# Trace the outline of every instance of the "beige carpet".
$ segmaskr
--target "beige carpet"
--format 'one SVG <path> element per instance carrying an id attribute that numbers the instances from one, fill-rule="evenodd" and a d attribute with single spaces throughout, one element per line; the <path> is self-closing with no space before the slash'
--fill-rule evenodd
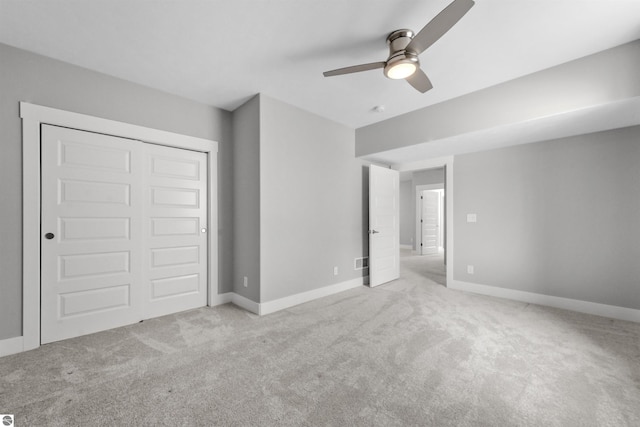
<path id="1" fill-rule="evenodd" d="M 230 305 L 194 310 L 114 330 L 47 345 L 37 350 L 0 359 L 0 413 L 16 414 L 16 426 L 144 426 L 149 425 L 302 426 L 640 426 L 640 325 L 448 290 L 423 275 L 419 258 L 404 258 L 402 279 L 374 289 L 360 288 L 260 318 Z"/>

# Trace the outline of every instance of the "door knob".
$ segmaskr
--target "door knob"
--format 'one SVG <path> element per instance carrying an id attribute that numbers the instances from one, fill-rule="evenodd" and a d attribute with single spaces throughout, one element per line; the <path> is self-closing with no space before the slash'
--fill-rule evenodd
<path id="1" fill-rule="evenodd" d="M 56 236 L 52 233 L 46 233 L 45 236 L 45 238 L 50 240 L 54 238 Z"/>
<path id="2" fill-rule="evenodd" d="M 207 229 L 206 228 L 202 228 L 201 231 L 202 233 L 206 233 L 207 231 Z"/>
<path id="3" fill-rule="evenodd" d="M 375 230 L 371 230 L 370 233 L 373 234 L 379 233 L 379 231 Z"/>

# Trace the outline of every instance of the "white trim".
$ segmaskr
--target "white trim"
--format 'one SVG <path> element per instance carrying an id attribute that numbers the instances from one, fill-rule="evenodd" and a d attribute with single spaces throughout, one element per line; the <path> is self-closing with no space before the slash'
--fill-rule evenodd
<path id="1" fill-rule="evenodd" d="M 214 295 L 211 295 L 209 299 L 209 306 L 212 307 L 229 303 L 233 303 L 233 297 L 234 293 L 232 292 L 228 292 L 226 293 Z"/>
<path id="2" fill-rule="evenodd" d="M 413 246 L 411 245 L 405 244 L 401 244 L 399 245 L 400 249 L 408 249 L 413 250 Z"/>
<path id="3" fill-rule="evenodd" d="M 208 284 L 207 293 L 208 291 L 207 305 L 210 307 L 218 295 L 219 289 L 218 276 L 219 272 L 218 247 L 219 225 L 218 218 L 218 166 L 217 143 L 215 144 L 215 151 L 207 151 L 208 162 L 207 166 L 208 178 L 208 223 L 207 227 L 208 231 L 208 269 L 207 273 L 208 277 Z"/>
<path id="4" fill-rule="evenodd" d="M 455 280 L 450 280 L 449 288 L 459 290 L 485 295 L 513 300 L 557 308 L 622 320 L 636 322 L 640 322 L 640 310 L 585 301 L 547 295 L 490 286 Z"/>
<path id="5" fill-rule="evenodd" d="M 24 351 L 24 340 L 22 336 L 0 340 L 0 357 L 18 353 Z"/>
<path id="6" fill-rule="evenodd" d="M 23 102 L 20 102 L 20 116 L 22 120 L 23 164 L 23 328 L 23 351 L 39 347 L 40 343 L 40 204 L 41 193 L 40 184 L 41 175 L 40 166 L 40 124 L 48 124 L 139 140 L 145 142 L 208 153 L 209 171 L 215 168 L 216 173 L 209 173 L 209 231 L 208 235 L 209 261 L 208 302 L 212 303 L 218 293 L 218 229 L 217 206 L 217 159 L 218 143 L 214 141 L 91 116 Z"/>
<path id="7" fill-rule="evenodd" d="M 365 278 L 362 277 L 327 286 L 309 291 L 304 292 L 266 302 L 260 304 L 259 315 L 266 315 L 307 302 L 331 295 L 351 289 L 363 286 L 365 283 Z"/>
<path id="8" fill-rule="evenodd" d="M 22 334 L 24 341 L 23 350 L 35 349 L 40 346 L 40 213 L 40 121 L 23 117 L 22 125 L 23 167 L 23 190 L 23 207 L 22 211 L 23 219 L 22 239 L 23 243 L 22 261 L 23 265 L 23 277 L 22 281 L 23 293 L 22 311 L 23 315 Z"/>
<path id="9" fill-rule="evenodd" d="M 20 102 L 20 117 L 48 124 L 67 127 L 83 126 L 82 130 L 120 136 L 126 135 L 125 137 L 167 146 L 189 149 L 204 152 L 218 151 L 218 143 L 215 141 L 146 127 L 87 115 L 24 102 Z"/>
<path id="10" fill-rule="evenodd" d="M 451 156 L 437 158 L 424 160 L 402 164 L 395 164 L 391 167 L 401 172 L 435 168 L 446 166 L 445 194 L 446 200 L 446 282 L 448 287 L 450 281 L 453 281 L 454 261 L 454 231 L 453 210 L 454 188 L 454 157 Z"/>
<path id="11" fill-rule="evenodd" d="M 260 304 L 249 299 L 241 295 L 232 292 L 232 297 L 231 302 L 239 307 L 244 309 L 255 314 L 260 314 Z"/>
<path id="12" fill-rule="evenodd" d="M 443 157 L 433 158 L 420 160 L 413 162 L 397 164 L 393 164 L 391 167 L 399 171 L 414 171 L 426 169 L 430 169 L 442 167 L 446 164 L 453 162 L 453 156 L 445 156 Z"/>

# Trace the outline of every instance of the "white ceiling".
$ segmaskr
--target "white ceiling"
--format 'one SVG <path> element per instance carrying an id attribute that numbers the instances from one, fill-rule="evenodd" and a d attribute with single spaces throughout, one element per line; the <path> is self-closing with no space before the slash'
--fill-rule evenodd
<path id="1" fill-rule="evenodd" d="M 448 4 L 451 0 L 283 0 L 183 1 L 151 0 L 0 0 L 0 42 L 55 58 L 232 111 L 256 93 L 262 93 L 355 128 L 468 93 L 640 38 L 640 0 L 480 0 L 456 26 L 421 56 L 422 65 L 434 84 L 434 89 L 423 95 L 416 91 L 405 82 L 387 80 L 380 69 L 352 75 L 323 78 L 322 71 L 356 64 L 384 60 L 387 54 L 385 39 L 388 33 L 399 28 L 418 30 Z M 372 112 L 375 105 L 385 105 L 384 113 Z"/>

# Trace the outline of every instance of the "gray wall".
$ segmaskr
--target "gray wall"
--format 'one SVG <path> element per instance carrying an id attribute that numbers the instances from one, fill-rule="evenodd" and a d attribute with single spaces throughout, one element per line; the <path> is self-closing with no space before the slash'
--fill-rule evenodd
<path id="1" fill-rule="evenodd" d="M 414 186 L 413 188 L 411 180 L 401 181 L 399 186 L 400 212 L 400 245 L 413 245 L 415 222 L 415 210 L 413 207 L 415 203 Z"/>
<path id="2" fill-rule="evenodd" d="M 412 177 L 412 183 L 414 188 L 419 185 L 429 185 L 444 184 L 445 177 L 444 174 L 444 167 L 439 167 L 441 168 L 436 168 L 418 171 L 413 172 Z"/>
<path id="3" fill-rule="evenodd" d="M 234 210 L 235 214 L 234 229 L 234 278 L 233 291 L 256 302 L 260 301 L 260 202 L 261 198 L 260 167 L 260 96 L 255 96 L 233 112 L 234 148 Z M 248 278 L 246 289 L 243 284 L 244 276 Z"/>
<path id="4" fill-rule="evenodd" d="M 21 336 L 22 320 L 21 232 L 22 218 L 21 121 L 19 117 L 19 102 L 23 101 L 163 130 L 220 141 L 218 175 L 219 181 L 219 292 L 232 291 L 232 250 L 233 206 L 232 178 L 231 113 L 65 63 L 0 44 L 0 150 L 0 191 L 3 201 L 0 206 L 0 339 Z"/>
<path id="5" fill-rule="evenodd" d="M 455 279 L 487 285 L 624 307 L 640 309 L 640 126 L 459 156 L 455 158 L 454 175 Z M 466 213 L 477 213 L 477 223 L 466 223 Z M 475 265 L 475 275 L 468 275 L 465 268 L 469 264 Z"/>
<path id="6" fill-rule="evenodd" d="M 633 42 L 513 80 L 501 84 L 358 129 L 356 133 L 356 154 L 360 156 L 481 130 L 608 103 L 640 95 L 640 40 Z"/>
<path id="7" fill-rule="evenodd" d="M 363 175 L 366 171 L 364 163 L 354 157 L 354 130 L 287 104 L 261 95 L 261 144 L 260 148 L 261 204 L 261 303 L 360 277 L 368 272 L 354 270 L 354 258 L 368 254 L 365 229 L 367 225 L 364 189 L 365 181 Z M 333 266 L 339 267 L 339 275 L 333 276 Z"/>

